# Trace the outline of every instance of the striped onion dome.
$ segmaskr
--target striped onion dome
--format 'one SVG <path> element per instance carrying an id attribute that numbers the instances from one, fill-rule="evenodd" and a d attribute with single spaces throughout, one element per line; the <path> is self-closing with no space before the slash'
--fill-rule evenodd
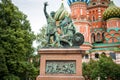
<path id="1" fill-rule="evenodd" d="M 59 21 L 65 18 L 65 16 L 69 16 L 69 14 L 65 8 L 63 3 L 62 3 L 60 8 L 56 11 L 54 19 L 57 21 Z"/>
<path id="2" fill-rule="evenodd" d="M 91 0 L 68 0 L 68 5 L 70 5 L 75 2 L 84 2 L 88 4 L 90 1 Z"/>
<path id="3" fill-rule="evenodd" d="M 108 8 L 104 11 L 103 15 L 103 19 L 106 20 L 110 19 L 111 18 L 120 18 L 120 7 L 115 6 L 113 2 L 112 1 Z"/>

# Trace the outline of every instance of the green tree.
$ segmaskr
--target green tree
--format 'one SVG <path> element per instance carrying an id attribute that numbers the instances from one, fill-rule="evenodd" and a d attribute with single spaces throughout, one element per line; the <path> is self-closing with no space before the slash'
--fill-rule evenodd
<path id="1" fill-rule="evenodd" d="M 114 62 L 111 57 L 108 57 L 104 55 L 101 55 L 99 59 L 99 60 L 96 61 L 91 59 L 88 63 L 83 63 L 83 74 L 86 79 L 90 78 L 88 79 L 93 80 L 97 80 L 99 76 L 101 80 L 105 80 L 111 78 L 109 79 L 115 80 L 119 80 L 120 78 L 119 74 L 120 76 L 120 70 L 119 72 L 120 68 L 120 65 L 119 65 L 115 63 Z"/>
<path id="2" fill-rule="evenodd" d="M 111 78 L 112 80 L 117 80 L 117 78 L 120 78 L 118 75 L 120 75 L 119 69 L 120 70 L 120 66 L 114 62 L 111 57 L 108 57 L 104 55 L 101 55 L 100 60 L 98 61 L 98 64 L 99 64 L 99 73 L 98 73 L 102 80 L 106 80 L 106 78 Z M 119 79 L 118 79 L 119 80 Z"/>
<path id="3" fill-rule="evenodd" d="M 0 53 L 0 78 L 3 76 L 8 74 L 8 70 L 6 65 L 5 58 L 3 54 L 4 53 Z M 0 50 L 1 50 L 1 49 L 0 48 Z"/>
<path id="4" fill-rule="evenodd" d="M 37 50 L 36 50 L 37 52 L 40 48 L 44 48 L 45 47 L 47 43 L 46 30 L 46 25 L 44 25 L 40 30 L 39 32 L 41 33 L 38 33 L 36 37 L 36 42 L 40 45 L 37 46 Z M 40 59 L 40 54 L 36 54 L 38 55 L 33 55 L 30 57 L 35 59 L 33 59 L 33 63 L 38 70 L 40 71 L 39 68 L 40 62 L 39 57 Z"/>
<path id="5" fill-rule="evenodd" d="M 36 71 L 37 71 L 35 67 L 30 63 L 28 61 L 30 55 L 33 54 L 34 50 L 34 48 L 32 46 L 33 40 L 35 39 L 35 35 L 34 34 L 31 30 L 31 27 L 29 21 L 27 20 L 27 16 L 20 11 L 19 10 L 11 1 L 12 0 L 1 0 L 0 5 L 0 56 L 3 58 L 0 58 L 0 79 L 3 80 L 28 80 L 28 78 L 33 79 L 35 78 L 37 74 Z"/>
<path id="6" fill-rule="evenodd" d="M 37 34 L 37 40 L 36 38 L 37 42 L 38 44 L 39 42 L 38 49 L 45 47 L 45 46 L 47 43 L 46 30 L 46 25 L 45 25 L 40 29 L 40 33 Z"/>
<path id="7" fill-rule="evenodd" d="M 97 68 L 98 70 L 98 65 L 97 61 L 96 61 L 92 59 L 89 59 L 91 60 L 87 63 L 83 63 L 83 76 L 87 79 L 88 79 L 92 80 L 98 76 L 96 73 L 98 72 Z"/>

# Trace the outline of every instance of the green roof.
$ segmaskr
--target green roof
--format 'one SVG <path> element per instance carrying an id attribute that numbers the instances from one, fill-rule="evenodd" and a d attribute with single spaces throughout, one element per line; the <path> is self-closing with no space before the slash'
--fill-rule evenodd
<path id="1" fill-rule="evenodd" d="M 116 47 L 110 47 L 106 48 L 98 48 L 89 50 L 89 52 L 102 51 L 120 51 L 120 48 Z"/>
<path id="2" fill-rule="evenodd" d="M 91 45 L 92 46 L 89 42 L 85 42 L 82 44 Z"/>
<path id="3" fill-rule="evenodd" d="M 116 46 L 120 45 L 120 42 L 116 42 L 118 43 L 97 43 L 93 44 L 93 47 L 107 47 L 112 46 Z"/>
<path id="4" fill-rule="evenodd" d="M 120 18 L 120 7 L 115 6 L 113 2 L 111 0 L 111 3 L 108 8 L 104 11 L 103 15 L 103 19 L 106 20 L 110 19 L 111 18 Z"/>

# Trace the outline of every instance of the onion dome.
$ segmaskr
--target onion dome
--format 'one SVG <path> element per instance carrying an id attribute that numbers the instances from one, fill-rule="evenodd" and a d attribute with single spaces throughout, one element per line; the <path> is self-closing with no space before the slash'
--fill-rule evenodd
<path id="1" fill-rule="evenodd" d="M 54 19 L 57 21 L 59 21 L 65 18 L 65 16 L 69 16 L 69 14 L 65 8 L 63 3 L 62 3 L 60 8 L 56 11 Z"/>
<path id="2" fill-rule="evenodd" d="M 75 2 L 84 2 L 88 4 L 90 0 L 68 0 L 68 5 L 70 5 Z"/>
<path id="3" fill-rule="evenodd" d="M 103 15 L 103 19 L 106 20 L 110 19 L 111 18 L 120 18 L 120 7 L 115 6 L 113 2 L 111 0 L 111 2 L 108 8 L 104 11 Z"/>

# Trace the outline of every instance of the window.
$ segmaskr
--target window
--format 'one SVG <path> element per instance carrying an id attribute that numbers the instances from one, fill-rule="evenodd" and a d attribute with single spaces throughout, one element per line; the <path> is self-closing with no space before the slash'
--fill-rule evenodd
<path id="1" fill-rule="evenodd" d="M 111 58 L 116 60 L 116 54 L 112 52 L 110 52 L 110 54 Z"/>
<path id="2" fill-rule="evenodd" d="M 102 4 L 105 4 L 103 1 Z"/>
<path id="3" fill-rule="evenodd" d="M 95 53 L 95 58 L 99 58 L 99 54 L 97 53 Z"/>
<path id="4" fill-rule="evenodd" d="M 93 44 L 95 41 L 95 34 L 93 33 L 91 37 L 92 41 Z"/>
<path id="5" fill-rule="evenodd" d="M 85 54 L 85 59 L 88 59 L 89 57 L 89 55 L 87 54 Z"/>
<path id="6" fill-rule="evenodd" d="M 97 33 L 97 40 L 100 41 L 100 33 Z"/>
<path id="7" fill-rule="evenodd" d="M 102 33 L 102 40 L 104 40 L 104 33 Z"/>
<path id="8" fill-rule="evenodd" d="M 96 5 L 96 3 L 93 3 L 93 5 Z"/>
<path id="9" fill-rule="evenodd" d="M 93 15 L 93 21 L 95 21 L 95 17 Z"/>

